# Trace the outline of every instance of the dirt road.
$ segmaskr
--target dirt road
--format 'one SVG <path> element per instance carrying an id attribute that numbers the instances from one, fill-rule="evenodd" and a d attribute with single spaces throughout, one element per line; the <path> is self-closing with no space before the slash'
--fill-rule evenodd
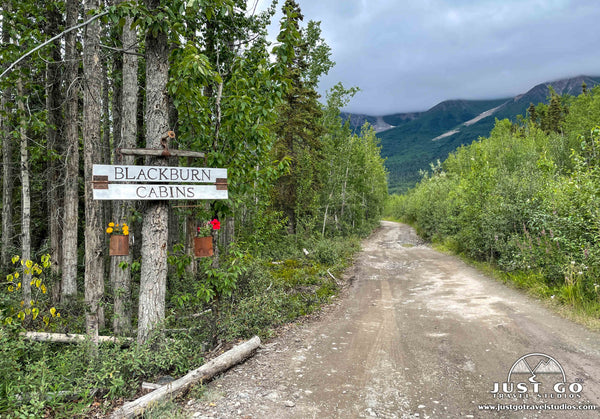
<path id="1" fill-rule="evenodd" d="M 600 335 L 560 318 L 534 300 L 483 275 L 454 257 L 438 253 L 420 242 L 411 228 L 398 223 L 382 222 L 382 227 L 363 243 L 363 250 L 345 279 L 351 283 L 336 302 L 316 320 L 291 326 L 279 337 L 268 343 L 251 359 L 212 382 L 201 400 L 191 400 L 185 405 L 190 417 L 233 418 L 425 418 L 454 417 L 577 418 L 600 417 Z M 598 411 L 585 410 L 590 405 L 598 405 Z M 500 404 L 501 412 L 490 411 Z"/>

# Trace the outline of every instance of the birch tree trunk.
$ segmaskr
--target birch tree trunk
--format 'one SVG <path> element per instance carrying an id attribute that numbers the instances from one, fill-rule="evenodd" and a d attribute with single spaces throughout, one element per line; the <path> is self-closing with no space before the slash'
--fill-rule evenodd
<path id="1" fill-rule="evenodd" d="M 134 148 L 136 144 L 137 132 L 137 106 L 138 86 L 137 82 L 138 60 L 136 54 L 128 54 L 127 51 L 136 52 L 136 46 L 137 38 L 135 30 L 131 29 L 132 18 L 126 18 L 122 36 L 122 45 L 125 52 L 122 59 L 122 85 L 120 121 L 119 128 L 122 147 L 129 148 Z M 131 251 L 127 256 L 111 257 L 111 281 L 113 285 L 114 297 L 114 312 L 113 325 L 114 333 L 118 335 L 127 334 L 131 331 L 131 277 L 130 268 L 132 261 Z M 114 203 L 113 212 L 115 219 L 120 223 L 126 220 L 132 206 L 131 200 Z M 134 156 L 123 156 L 123 164 L 130 165 L 134 164 Z M 125 270 L 118 265 L 124 262 Z"/>
<path id="2" fill-rule="evenodd" d="M 10 252 L 13 244 L 14 227 L 13 226 L 13 194 L 14 186 L 12 160 L 13 150 L 10 125 L 8 115 L 4 116 L 0 115 L 2 141 L 3 165 L 3 184 L 2 207 L 2 241 L 1 260 L 3 267 L 9 263 L 11 256 Z M 10 1 L 6 0 L 2 2 L 2 7 L 5 13 L 2 23 L 3 28 L 2 37 L 2 43 L 7 45 L 11 42 L 6 20 L 10 14 Z M 2 93 L 0 106 L 2 111 L 8 111 L 7 107 L 11 100 L 11 89 L 5 88 Z"/>
<path id="3" fill-rule="evenodd" d="M 144 211 L 142 230 L 142 260 L 138 320 L 138 342 L 145 342 L 154 328 L 164 319 L 167 269 L 168 213 L 167 203 L 163 201 L 150 201 Z M 147 98 L 145 114 L 146 132 L 146 147 L 151 148 L 159 148 L 161 139 L 168 129 L 168 98 L 166 88 L 168 77 L 168 48 L 167 37 L 165 33 L 159 32 L 154 35 L 149 31 L 146 36 L 146 94 Z M 160 0 L 145 0 L 146 7 L 151 11 L 160 5 Z M 157 165 L 165 165 L 166 161 L 155 158 L 149 158 L 146 164 Z"/>
<path id="4" fill-rule="evenodd" d="M 76 43 L 76 34 L 73 30 L 67 34 L 65 39 L 66 81 L 65 140 L 65 170 L 64 221 L 62 253 L 63 263 L 61 293 L 61 302 L 66 303 L 71 299 L 76 297 L 77 291 L 77 243 L 78 239 L 79 163 L 78 107 L 79 83 L 78 78 L 79 58 Z M 71 27 L 76 24 L 78 17 L 78 2 L 74 0 L 68 0 L 66 4 L 66 26 Z"/>
<path id="5" fill-rule="evenodd" d="M 28 145 L 28 141 L 26 129 L 25 108 L 23 100 L 24 93 L 22 84 L 22 80 L 19 76 L 17 83 L 17 102 L 19 121 L 20 149 L 20 161 L 21 183 L 22 190 L 21 203 L 22 207 L 21 210 L 21 257 L 23 261 L 27 261 L 31 259 L 31 231 L 30 227 L 31 223 L 30 181 L 29 174 Z M 25 307 L 30 307 L 31 295 L 31 273 L 26 272 L 22 281 L 23 297 Z"/>
<path id="6" fill-rule="evenodd" d="M 84 76 L 83 127 L 84 149 L 85 210 L 85 277 L 86 331 L 97 344 L 99 325 L 99 320 L 103 317 L 100 303 L 104 290 L 104 229 L 102 223 L 102 207 L 100 201 L 93 200 L 92 181 L 92 165 L 101 160 L 101 140 L 100 136 L 101 118 L 101 70 L 99 53 L 100 43 L 100 22 L 96 20 L 87 25 L 84 39 L 83 60 Z M 87 0 L 85 4 L 85 14 L 99 7 L 99 0 Z"/>

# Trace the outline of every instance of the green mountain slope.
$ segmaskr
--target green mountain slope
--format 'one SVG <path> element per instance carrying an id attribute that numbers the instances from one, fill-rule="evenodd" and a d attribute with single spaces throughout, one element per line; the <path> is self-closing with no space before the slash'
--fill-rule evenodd
<path id="1" fill-rule="evenodd" d="M 600 83 L 600 77 L 579 76 L 578 77 L 537 85 L 526 93 L 509 99 L 485 100 L 472 101 L 468 100 L 455 100 L 445 101 L 422 113 L 414 120 L 402 122 L 399 126 L 377 134 L 381 141 L 382 155 L 386 160 L 386 166 L 389 172 L 389 193 L 401 193 L 413 186 L 420 178 L 419 170 L 428 170 L 431 163 L 435 163 L 438 158 L 442 162 L 449 153 L 464 144 L 469 144 L 482 136 L 488 136 L 495 123 L 496 118 L 516 120 L 517 115 L 524 115 L 531 103 L 536 104 L 547 101 L 550 93 L 549 86 L 553 87 L 557 94 L 580 95 L 583 81 L 589 88 Z M 393 116 L 383 116 L 384 121 L 391 123 Z"/>
<path id="2" fill-rule="evenodd" d="M 378 134 L 382 147 L 382 156 L 387 159 L 386 163 L 389 173 L 389 189 L 391 193 L 403 191 L 414 185 L 420 177 L 419 170 L 428 169 L 430 162 L 443 158 L 458 146 L 456 139 L 464 136 L 451 136 L 434 141 L 432 140 L 450 131 L 459 125 L 476 117 L 487 110 L 497 107 L 506 102 L 507 98 L 489 101 L 478 101 L 456 100 L 442 102 L 429 110 L 416 119 L 384 132 Z M 469 135 L 466 139 L 461 139 L 464 143 L 473 141 Z"/>

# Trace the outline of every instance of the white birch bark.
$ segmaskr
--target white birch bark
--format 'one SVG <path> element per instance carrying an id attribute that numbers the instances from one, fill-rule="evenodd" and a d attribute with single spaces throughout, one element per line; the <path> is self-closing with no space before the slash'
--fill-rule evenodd
<path id="1" fill-rule="evenodd" d="M 24 92 L 21 77 L 17 82 L 17 105 L 19 113 L 20 152 L 21 191 L 22 189 L 21 204 L 22 206 L 21 211 L 21 257 L 23 261 L 27 261 L 31 259 L 31 207 L 30 184 L 29 170 L 28 149 L 28 141 L 26 129 L 25 106 L 23 99 Z M 22 280 L 23 300 L 26 307 L 30 307 L 31 295 L 31 287 L 30 283 L 32 275 L 26 271 Z"/>

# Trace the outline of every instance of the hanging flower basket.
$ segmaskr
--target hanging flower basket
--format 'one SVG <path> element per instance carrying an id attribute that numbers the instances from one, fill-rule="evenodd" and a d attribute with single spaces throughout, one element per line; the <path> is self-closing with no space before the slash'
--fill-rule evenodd
<path id="1" fill-rule="evenodd" d="M 107 227 L 106 232 L 110 235 L 109 254 L 111 256 L 125 256 L 129 254 L 129 227 L 126 223 L 122 223 L 121 225 L 110 222 Z"/>
<path id="2" fill-rule="evenodd" d="M 129 254 L 129 235 L 121 235 L 113 234 L 110 236 L 109 255 L 112 256 L 125 256 Z"/>
<path id="3" fill-rule="evenodd" d="M 194 253 L 195 257 L 208 257 L 213 256 L 213 247 L 212 236 L 206 237 L 194 237 Z"/>
<path id="4" fill-rule="evenodd" d="M 208 221 L 197 227 L 197 235 L 194 239 L 194 253 L 195 257 L 208 257 L 213 256 L 213 243 L 212 230 L 220 230 L 220 222 L 216 219 L 211 220 L 213 221 Z"/>

